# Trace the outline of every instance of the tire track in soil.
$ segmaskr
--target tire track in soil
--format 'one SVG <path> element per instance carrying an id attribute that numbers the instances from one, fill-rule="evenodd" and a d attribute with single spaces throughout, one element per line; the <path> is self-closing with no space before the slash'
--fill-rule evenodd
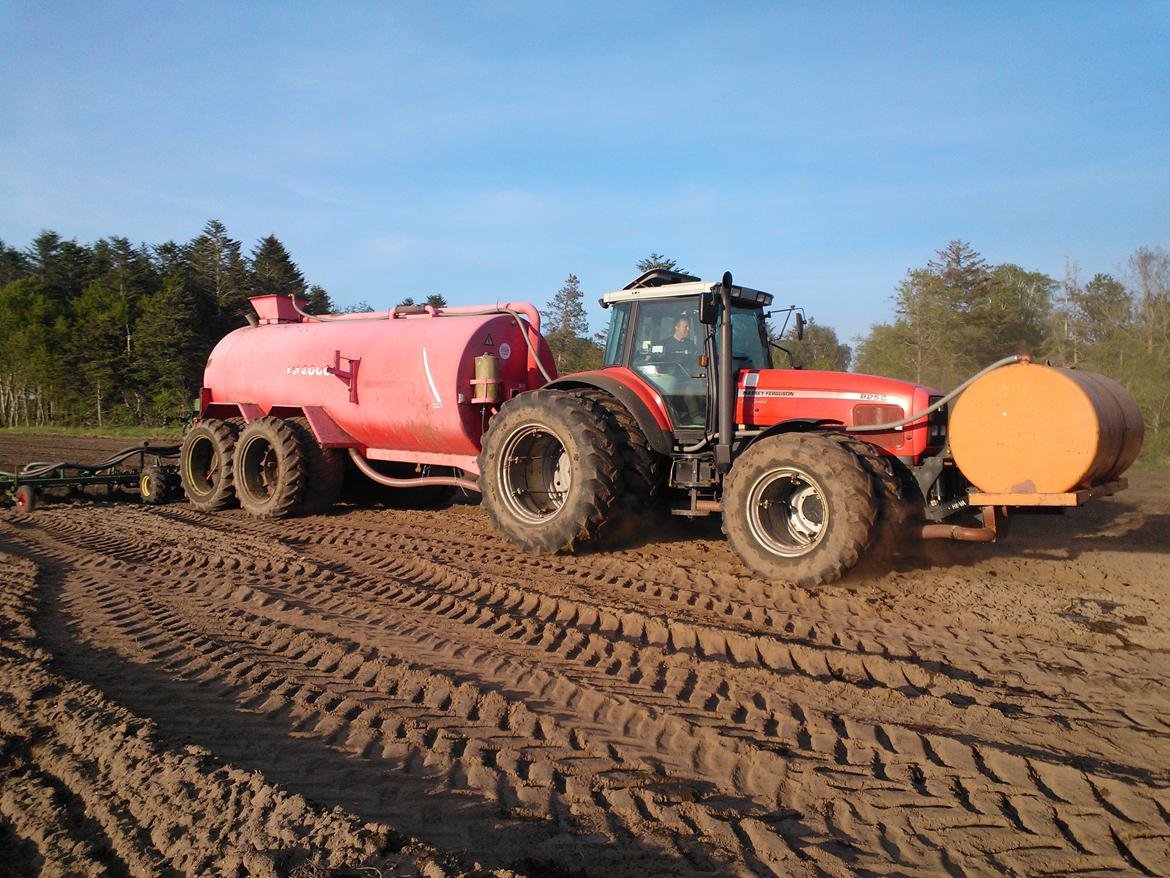
<path id="1" fill-rule="evenodd" d="M 235 576 L 257 571 L 255 558 L 292 557 L 294 561 L 261 562 L 267 579 L 288 579 L 273 589 L 242 594 L 219 587 L 198 592 L 205 612 L 214 616 L 217 608 L 249 601 L 257 593 L 263 606 L 277 606 L 277 613 L 251 614 L 238 634 L 242 644 L 274 625 L 287 625 L 292 642 L 299 636 L 310 645 L 332 633 L 320 630 L 319 618 L 362 628 L 365 639 L 330 645 L 341 655 L 328 660 L 333 667 L 369 643 L 378 630 L 401 628 L 408 636 L 390 660 L 401 663 L 409 656 L 425 658 L 424 682 L 437 676 L 448 691 L 457 679 L 474 679 L 498 687 L 524 680 L 528 698 L 540 697 L 552 686 L 574 686 L 596 697 L 597 689 L 610 699 L 606 706 L 636 719 L 641 739 L 649 723 L 659 733 L 651 752 L 640 752 L 625 736 L 604 741 L 610 767 L 590 766 L 601 778 L 635 758 L 641 771 L 652 765 L 660 776 L 670 757 L 672 740 L 663 748 L 663 731 L 724 757 L 715 761 L 718 775 L 737 760 L 753 757 L 777 767 L 761 774 L 784 778 L 784 766 L 776 759 L 800 757 L 818 763 L 812 771 L 828 778 L 812 808 L 825 817 L 812 833 L 807 820 L 792 828 L 811 837 L 802 847 L 779 833 L 788 850 L 827 871 L 839 871 L 845 850 L 855 859 L 870 852 L 888 858 L 892 851 L 941 868 L 956 855 L 938 842 L 943 836 L 952 845 L 958 827 L 970 838 L 960 848 L 965 858 L 998 867 L 1005 853 L 992 849 L 1001 843 L 1004 829 L 1033 838 L 1007 855 L 1020 863 L 1041 858 L 1061 868 L 1114 867 L 1117 856 L 1141 863 L 1112 826 L 1111 844 L 1104 846 L 1083 826 L 1084 809 L 1102 811 L 1126 825 L 1145 823 L 1152 802 L 1130 792 L 1123 765 L 1111 766 L 1118 778 L 1060 770 L 1059 762 L 1027 757 L 963 742 L 960 737 L 914 732 L 913 727 L 864 723 L 847 713 L 817 711 L 796 700 L 786 704 L 793 727 L 767 735 L 767 721 L 776 722 L 776 705 L 768 703 L 769 688 L 793 689 L 793 680 L 805 678 L 811 690 L 831 689 L 840 673 L 808 675 L 789 647 L 790 671 L 781 681 L 765 679 L 776 671 L 765 659 L 754 667 L 728 645 L 743 634 L 724 632 L 722 647 L 686 648 L 668 653 L 648 643 L 649 616 L 628 613 L 606 630 L 596 609 L 594 625 L 581 625 L 586 607 L 493 581 L 477 582 L 445 565 L 421 561 L 388 560 L 381 552 L 397 546 L 354 549 L 348 537 L 308 540 L 262 523 L 233 521 L 203 522 L 185 511 L 174 517 L 167 511 L 163 531 L 185 518 L 188 529 L 225 528 L 249 531 L 237 555 L 219 558 L 219 566 Z M 105 531 L 100 524 L 88 532 L 74 518 L 59 522 L 64 539 L 81 545 L 82 558 L 107 552 L 111 558 L 126 559 L 149 552 L 149 543 Z M 754 867 L 743 841 L 754 843 L 750 830 L 760 832 L 755 823 L 733 820 L 723 840 L 714 832 L 716 847 Z M 162 617 L 145 621 L 131 614 L 131 630 L 157 628 L 162 642 L 171 642 L 184 625 Z M 730 687 L 750 690 L 758 712 L 772 717 L 763 724 L 747 722 L 748 710 L 741 702 L 729 714 L 719 706 L 737 704 Z M 630 795 L 630 813 L 652 828 L 656 802 L 626 788 L 620 796 Z M 678 815 L 701 830 L 711 811 L 693 800 Z M 219 648 L 221 665 L 199 666 L 212 680 L 231 674 L 231 649 Z M 549 707 L 534 699 L 543 740 L 564 732 L 549 724 Z M 600 802 L 591 790 L 594 805 L 608 816 L 621 813 L 613 793 L 603 792 Z M 554 767 L 550 809 L 571 800 Z M 688 685 L 668 687 L 670 664 L 681 656 Z M 290 686 L 314 669 L 302 662 L 280 678 Z M 491 655 L 509 655 L 512 665 L 504 661 L 487 673 L 482 665 Z M 724 677 L 709 694 L 697 683 L 703 675 Z M 424 748 L 439 739 L 434 719 L 422 737 Z M 693 764 L 686 783 L 710 782 Z M 462 638 L 451 641 L 434 632 L 437 627 L 449 635 L 454 621 Z M 668 706 L 681 701 L 692 708 L 673 718 Z M 442 726 L 439 731 L 469 739 L 469 730 Z M 217 629 L 193 636 L 212 643 L 224 632 Z M 184 548 L 167 548 L 172 563 L 182 563 Z M 748 773 L 740 772 L 731 788 L 743 791 Z M 879 707 L 901 713 L 908 705 L 883 703 Z M 584 641 L 574 643 L 563 632 L 574 628 Z M 850 697 L 881 686 L 853 686 Z M 643 668 L 659 674 L 647 688 Z M 766 797 L 767 784 L 753 788 L 749 781 L 745 787 Z M 321 702 L 320 696 L 300 699 L 301 707 Z M 443 675 L 434 671 L 444 658 L 450 664 Z M 848 790 L 848 809 L 842 809 L 840 792 Z M 998 839 L 991 845 L 978 842 L 980 834 Z M 199 553 L 187 553 L 186 562 L 199 564 Z M 595 745 L 602 740 L 591 727 L 588 738 Z M 750 676 L 765 673 L 752 690 Z M 256 546 L 257 534 L 268 535 L 263 546 Z M 499 566 L 495 556 L 486 559 L 488 568 Z M 672 778 L 677 776 L 678 764 L 667 766 Z M 655 832 L 643 825 L 627 832 Z M 481 791 L 491 786 L 490 780 L 477 783 Z M 895 819 L 873 819 L 892 811 Z M 558 704 L 562 723 L 567 703 Z M 451 663 L 461 650 L 464 661 Z M 466 746 L 455 762 L 466 759 Z M 591 718 L 596 727 L 599 715 L 595 710 Z M 757 659 L 765 658 L 757 643 Z M 803 778 L 798 786 L 814 786 Z M 711 628 L 707 641 L 719 631 Z"/>
<path id="2" fill-rule="evenodd" d="M 302 799 L 272 788 L 260 776 L 213 764 L 209 753 L 189 747 L 179 751 L 159 749 L 152 725 L 109 703 L 95 689 L 53 673 L 32 619 L 40 600 L 37 579 L 45 576 L 28 560 L 0 552 L 5 577 L 0 583 L 0 803 L 0 871 L 7 875 L 163 876 L 221 874 L 243 877 L 287 874 L 299 864 L 317 863 L 320 869 L 363 864 L 384 875 L 432 875 L 470 874 L 465 868 L 386 827 L 364 824 L 337 810 L 323 816 Z"/>

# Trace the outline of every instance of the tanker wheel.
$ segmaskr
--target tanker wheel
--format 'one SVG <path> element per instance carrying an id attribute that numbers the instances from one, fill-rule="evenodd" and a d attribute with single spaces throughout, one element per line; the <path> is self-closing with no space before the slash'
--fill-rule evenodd
<path id="1" fill-rule="evenodd" d="M 171 485 L 169 477 L 163 467 L 156 465 L 148 465 L 140 472 L 138 483 L 140 493 L 141 503 L 149 505 L 160 505 L 168 502 L 171 496 Z"/>
<path id="2" fill-rule="evenodd" d="M 733 464 L 723 490 L 723 526 L 732 547 L 748 567 L 765 579 L 785 581 L 804 587 L 834 582 L 856 564 L 871 541 L 878 509 L 871 476 L 857 455 L 828 436 L 813 434 L 788 434 L 765 438 L 750 447 Z"/>
<path id="3" fill-rule="evenodd" d="M 37 495 L 35 489 L 29 485 L 21 485 L 16 489 L 15 496 L 15 504 L 20 511 L 26 513 L 30 513 L 35 510 L 37 503 Z"/>
<path id="4" fill-rule="evenodd" d="M 569 551 L 598 537 L 613 517 L 621 491 L 620 452 L 610 429 L 608 414 L 592 400 L 559 391 L 539 390 L 525 393 L 503 404 L 485 436 L 479 459 L 482 502 L 495 526 L 514 543 L 527 549 L 545 552 Z"/>
<path id="5" fill-rule="evenodd" d="M 248 424 L 240 434 L 234 456 L 237 495 L 243 509 L 257 518 L 276 519 L 285 517 L 293 512 L 304 497 L 307 473 L 306 452 L 293 425 L 281 418 L 268 416 L 258 419 Z"/>
<path id="6" fill-rule="evenodd" d="M 215 512 L 227 507 L 235 500 L 234 477 L 234 454 L 238 434 L 229 424 L 217 419 L 206 419 L 194 423 L 185 434 L 181 448 L 179 469 L 182 488 L 188 500 L 202 512 Z"/>
<path id="7" fill-rule="evenodd" d="M 345 470 L 345 456 L 341 450 L 321 447 L 306 417 L 298 417 L 287 420 L 297 434 L 304 452 L 306 468 L 306 483 L 302 499 L 296 511 L 311 514 L 323 513 L 332 507 L 341 495 Z"/>

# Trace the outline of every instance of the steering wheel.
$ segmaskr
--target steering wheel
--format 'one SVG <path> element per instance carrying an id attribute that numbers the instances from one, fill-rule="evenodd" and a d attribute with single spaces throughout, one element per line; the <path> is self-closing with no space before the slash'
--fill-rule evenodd
<path id="1" fill-rule="evenodd" d="M 681 378 L 687 380 L 691 380 L 693 376 L 683 363 L 677 360 L 652 360 L 642 365 L 646 366 L 653 366 L 659 369 L 666 367 L 675 372 Z"/>

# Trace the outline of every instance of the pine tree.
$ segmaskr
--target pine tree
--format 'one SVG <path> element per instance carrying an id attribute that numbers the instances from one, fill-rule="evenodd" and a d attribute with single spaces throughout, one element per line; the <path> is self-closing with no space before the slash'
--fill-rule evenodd
<path id="1" fill-rule="evenodd" d="M 335 312 L 335 307 L 331 298 L 327 292 L 319 285 L 314 284 L 308 289 L 306 310 L 310 313 L 315 314 L 330 314 Z"/>
<path id="2" fill-rule="evenodd" d="M 7 246 L 4 241 L 0 238 L 0 286 L 27 275 L 28 271 L 27 257 L 17 249 Z"/>
<path id="3" fill-rule="evenodd" d="M 641 274 L 654 269 L 661 269 L 673 271 L 684 274 L 688 273 L 685 268 L 680 267 L 676 260 L 667 257 L 661 254 L 652 251 L 647 257 L 639 261 L 636 266 L 637 271 Z"/>
<path id="4" fill-rule="evenodd" d="M 304 296 L 306 292 L 306 281 L 298 266 L 293 262 L 285 247 L 276 236 L 270 234 L 259 241 L 253 250 L 251 263 L 254 295 Z"/>
<path id="5" fill-rule="evenodd" d="M 242 324 L 249 307 L 247 300 L 251 289 L 251 280 L 249 270 L 241 251 L 241 242 L 230 237 L 224 224 L 216 219 L 211 219 L 205 225 L 201 233 L 183 248 L 188 274 L 186 293 L 192 299 L 194 319 L 198 322 L 200 342 L 209 349 L 223 335 Z"/>
<path id="6" fill-rule="evenodd" d="M 544 335 L 557 364 L 558 372 L 563 374 L 600 367 L 602 356 L 602 347 L 588 337 L 588 321 L 583 302 L 583 297 L 578 278 L 570 273 L 562 287 L 542 312 Z"/>
<path id="7" fill-rule="evenodd" d="M 195 322 L 195 303 L 186 288 L 185 272 L 175 271 L 166 277 L 160 290 L 143 300 L 135 331 L 138 340 L 136 357 L 132 374 L 135 386 L 147 401 L 148 407 L 144 419 L 152 423 L 165 423 L 179 419 L 186 412 L 197 393 L 206 354 L 201 348 Z"/>
<path id="8" fill-rule="evenodd" d="M 588 332 L 588 321 L 583 302 L 583 296 L 577 275 L 569 274 L 564 284 L 545 308 L 542 315 L 547 334 L 555 333 L 567 336 L 580 336 Z"/>

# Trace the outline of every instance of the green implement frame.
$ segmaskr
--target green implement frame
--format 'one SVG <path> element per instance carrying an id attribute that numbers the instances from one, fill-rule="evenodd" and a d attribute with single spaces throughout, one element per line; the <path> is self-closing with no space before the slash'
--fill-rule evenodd
<path id="1" fill-rule="evenodd" d="M 176 464 L 163 462 L 177 459 L 181 446 L 151 446 L 147 441 L 139 445 L 125 448 L 103 461 L 93 464 L 74 463 L 63 461 L 42 461 L 29 463 L 14 472 L 0 470 L 0 493 L 15 501 L 27 511 L 34 505 L 37 493 L 47 488 L 82 488 L 89 485 L 126 486 L 138 485 L 143 470 L 152 465 L 167 471 L 177 471 Z"/>

